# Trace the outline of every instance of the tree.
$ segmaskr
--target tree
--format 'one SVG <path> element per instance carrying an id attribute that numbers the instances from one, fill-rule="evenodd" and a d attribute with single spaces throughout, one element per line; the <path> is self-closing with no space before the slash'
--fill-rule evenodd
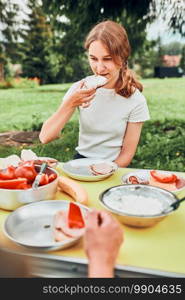
<path id="1" fill-rule="evenodd" d="M 179 42 L 171 42 L 171 43 L 163 45 L 162 48 L 162 54 L 165 55 L 180 55 L 182 51 L 182 47 L 183 45 Z"/>
<path id="2" fill-rule="evenodd" d="M 18 57 L 17 46 L 19 31 L 17 25 L 18 27 L 17 15 L 19 10 L 17 5 L 11 2 L 11 0 L 7 0 L 7 1 L 0 0 L 0 19 L 1 25 L 0 48 L 0 80 L 3 80 L 6 74 L 5 70 L 6 68 L 5 67 L 10 59 L 13 63 Z"/>
<path id="3" fill-rule="evenodd" d="M 53 22 L 61 32 L 65 32 L 65 34 L 61 40 L 61 50 L 64 55 L 65 65 L 68 66 L 71 71 L 71 75 L 73 79 L 78 77 L 74 70 L 78 70 L 82 75 L 85 71 L 79 63 L 82 61 L 83 53 L 83 41 L 86 35 L 95 24 L 103 20 L 111 19 L 123 24 L 127 31 L 132 50 L 132 56 L 129 62 L 132 67 L 139 56 L 143 56 L 143 51 L 146 38 L 146 28 L 147 24 L 155 19 L 159 13 L 165 12 L 168 2 L 174 2 L 169 0 L 111 0 L 107 1 L 103 0 L 67 0 L 69 1 L 61 0 L 45 0 L 43 2 L 44 10 Z M 183 16 L 178 9 L 178 5 L 177 3 L 169 6 L 169 25 L 176 30 L 182 31 L 182 18 Z M 62 21 L 60 16 L 64 16 L 67 18 Z M 181 4 L 183 0 L 176 1 Z"/>
<path id="4" fill-rule="evenodd" d="M 56 76 L 59 71 L 60 62 L 58 61 L 60 57 L 57 53 L 55 54 L 53 46 L 53 34 L 52 29 L 42 9 L 42 5 L 36 0 L 28 0 L 28 8 L 30 9 L 30 13 L 28 13 L 28 19 L 24 22 L 27 27 L 23 32 L 21 36 L 23 40 L 20 46 L 23 56 L 22 62 L 23 68 L 23 75 L 29 77 L 38 77 L 41 81 L 41 83 L 45 83 L 54 82 Z"/>
<path id="5" fill-rule="evenodd" d="M 185 4 L 184 0 L 152 0 L 155 2 L 155 6 L 156 14 L 162 14 L 163 18 L 163 19 L 168 21 L 169 28 L 171 28 L 175 34 L 175 32 L 177 32 L 181 34 L 181 35 L 185 37 Z"/>
<path id="6" fill-rule="evenodd" d="M 185 44 L 182 49 L 181 55 L 183 55 L 181 57 L 180 66 L 182 69 L 185 75 Z"/>

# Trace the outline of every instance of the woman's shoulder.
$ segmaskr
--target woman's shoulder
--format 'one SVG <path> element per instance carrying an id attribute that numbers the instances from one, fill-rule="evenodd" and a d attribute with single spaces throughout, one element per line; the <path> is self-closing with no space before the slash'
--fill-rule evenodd
<path id="1" fill-rule="evenodd" d="M 129 99 L 135 102 L 146 102 L 146 99 L 142 92 L 138 89 L 136 88 L 132 95 L 128 98 L 131 98 Z"/>

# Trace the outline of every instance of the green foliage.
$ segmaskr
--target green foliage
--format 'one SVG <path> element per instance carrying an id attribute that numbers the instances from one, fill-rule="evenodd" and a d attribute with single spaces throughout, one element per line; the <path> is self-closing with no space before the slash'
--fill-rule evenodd
<path id="1" fill-rule="evenodd" d="M 5 80 L 0 82 L 0 89 L 15 88 L 34 88 L 39 86 L 39 79 L 37 78 L 8 78 Z"/>
<path id="2" fill-rule="evenodd" d="M 148 41 L 146 40 L 143 44 L 140 49 L 135 55 L 132 62 L 133 66 L 133 68 L 137 74 L 143 78 L 152 78 L 154 74 L 154 68 L 158 63 L 158 53 L 155 48 L 156 42 L 154 41 Z"/>
<path id="3" fill-rule="evenodd" d="M 60 65 L 61 55 L 57 55 L 54 50 L 53 45 L 53 34 L 52 29 L 47 19 L 47 17 L 44 13 L 41 6 L 38 1 L 32 0 L 28 0 L 28 6 L 31 11 L 28 15 L 29 19 L 24 23 L 27 25 L 27 29 L 23 31 L 22 36 L 23 41 L 20 45 L 20 49 L 22 52 L 23 76 L 30 77 L 35 77 L 39 78 L 42 84 L 51 82 L 54 82 L 59 71 Z"/>
<path id="4" fill-rule="evenodd" d="M 185 75 L 185 44 L 182 49 L 182 54 L 181 59 L 180 66 L 184 72 Z"/>
<path id="5" fill-rule="evenodd" d="M 162 54 L 165 55 L 180 55 L 182 52 L 182 47 L 183 47 L 182 43 L 178 42 L 171 42 L 171 43 L 163 45 L 162 48 Z"/>
<path id="6" fill-rule="evenodd" d="M 185 151 L 185 122 L 181 121 L 176 121 L 166 120 L 164 121 L 154 121 L 156 122 L 149 121 L 145 123 L 142 133 L 141 138 L 135 157 L 129 167 L 135 168 L 168 170 L 175 171 L 184 171 Z M 58 139 L 46 145 L 42 145 L 38 142 L 31 146 L 23 148 L 30 148 L 39 156 L 44 156 L 53 157 L 61 161 L 67 161 L 73 158 L 78 138 L 78 121 L 74 121 L 66 125 L 66 126 L 61 137 Z M 22 147 L 20 148 L 0 146 L 0 157 L 5 157 L 11 154 L 20 154 Z"/>
<path id="7" fill-rule="evenodd" d="M 84 1 L 80 0 L 75 1 L 71 0 L 65 1 L 64 0 L 43 1 L 43 6 L 46 14 L 50 17 L 51 22 L 55 28 L 57 28 L 61 35 L 60 43 L 57 42 L 57 50 L 63 53 L 64 59 L 62 62 L 62 67 L 57 78 L 61 78 L 62 82 L 68 82 L 78 80 L 84 77 L 88 72 L 88 66 L 84 55 L 83 44 L 85 37 L 91 28 L 97 23 L 106 19 L 112 19 L 124 25 L 128 32 L 129 39 L 132 47 L 132 55 L 138 51 L 146 37 L 146 33 L 145 30 L 147 22 L 152 18 L 148 13 L 150 9 L 150 0 L 146 0 L 142 1 L 142 5 L 135 0 L 126 1 L 128 0 L 120 1 L 116 0 L 107 1 L 101 0 L 97 1 L 91 0 Z M 65 15 L 66 19 L 61 22 L 61 15 Z M 59 35 L 55 38 L 56 42 Z"/>
<path id="8" fill-rule="evenodd" d="M 140 142 L 135 156 L 130 166 L 134 168 L 146 168 L 150 169 L 171 170 L 184 171 L 185 151 L 185 122 L 178 120 L 162 120 L 164 121 L 147 122 L 144 126 L 142 133 Z"/>

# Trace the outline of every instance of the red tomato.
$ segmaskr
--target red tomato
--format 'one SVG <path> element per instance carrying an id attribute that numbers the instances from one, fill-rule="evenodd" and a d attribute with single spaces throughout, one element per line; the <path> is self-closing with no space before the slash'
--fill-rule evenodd
<path id="1" fill-rule="evenodd" d="M 54 173 L 53 173 L 49 175 L 49 182 L 50 182 L 54 181 L 57 177 L 58 176 Z"/>
<path id="2" fill-rule="evenodd" d="M 15 173 L 16 168 L 13 166 L 8 166 L 10 167 L 6 167 L 8 168 L 2 171 L 0 171 L 0 179 L 6 180 L 10 179 L 14 179 L 16 178 Z"/>
<path id="3" fill-rule="evenodd" d="M 0 180 L 0 188 L 5 189 L 23 189 L 28 188 L 27 185 L 27 179 L 23 178 L 17 178 L 19 179 L 4 180 Z"/>
<path id="4" fill-rule="evenodd" d="M 72 202 L 71 201 L 69 205 L 68 220 L 68 224 L 69 228 L 83 228 L 85 225 L 81 211 L 79 206 L 75 204 Z"/>
<path id="5" fill-rule="evenodd" d="M 42 174 L 40 181 L 39 186 L 41 185 L 45 185 L 49 183 L 49 178 L 47 174 Z"/>
<path id="6" fill-rule="evenodd" d="M 151 176 L 156 180 L 159 182 L 164 183 L 172 183 L 177 181 L 177 176 L 174 174 L 169 172 L 165 172 L 165 173 L 159 171 L 153 170 L 151 171 L 150 172 Z"/>
<path id="7" fill-rule="evenodd" d="M 33 165 L 22 165 L 24 166 L 20 166 L 16 168 L 15 173 L 15 174 L 17 178 L 22 177 L 20 178 L 25 178 L 29 181 L 27 182 L 33 182 L 37 174 L 37 173 Z"/>

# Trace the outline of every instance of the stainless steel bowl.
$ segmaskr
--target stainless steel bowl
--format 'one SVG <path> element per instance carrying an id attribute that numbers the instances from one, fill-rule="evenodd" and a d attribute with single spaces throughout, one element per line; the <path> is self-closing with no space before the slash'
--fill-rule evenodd
<path id="1" fill-rule="evenodd" d="M 102 205 L 105 208 L 116 216 L 120 222 L 133 227 L 149 227 L 154 225 L 161 221 L 179 207 L 179 204 L 183 199 L 181 201 L 172 193 L 166 190 L 156 187 L 145 185 L 139 184 L 135 184 L 131 185 L 129 184 L 127 185 L 121 185 L 115 186 L 106 190 L 100 194 L 99 198 Z M 146 200 L 150 197 L 155 198 L 160 201 L 162 209 L 159 213 L 155 214 L 146 215 L 146 214 L 127 213 L 122 210 L 117 208 L 116 202 L 121 200 L 119 198 L 123 196 L 128 197 L 128 196 L 143 196 Z"/>
<path id="2" fill-rule="evenodd" d="M 40 186 L 35 190 L 32 189 L 32 188 L 25 190 L 2 189 L 0 189 L 0 208 L 8 210 L 14 210 L 21 206 L 25 204 L 42 200 L 46 200 L 54 198 L 54 196 L 57 190 L 58 177 L 58 173 L 57 171 L 49 167 L 47 167 L 44 173 L 48 174 L 55 173 L 57 176 L 55 180 L 48 184 L 41 186 Z M 40 166 L 36 166 L 37 173 L 40 170 Z"/>

